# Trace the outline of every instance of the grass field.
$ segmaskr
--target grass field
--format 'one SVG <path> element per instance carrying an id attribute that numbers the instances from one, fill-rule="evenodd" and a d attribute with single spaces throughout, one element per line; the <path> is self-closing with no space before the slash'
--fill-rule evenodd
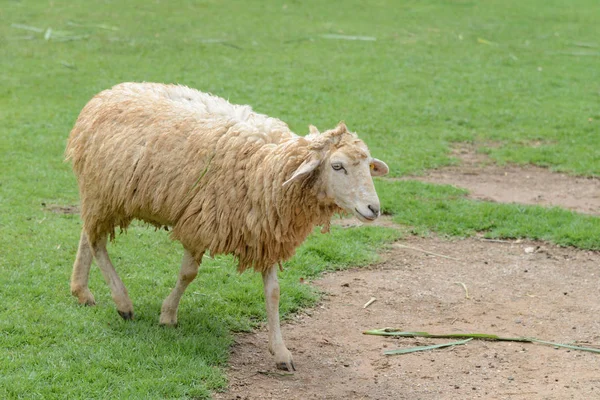
<path id="1" fill-rule="evenodd" d="M 157 324 L 160 303 L 175 281 L 181 250 L 167 235 L 136 224 L 109 249 L 137 309 L 134 323 L 121 322 L 96 268 L 90 283 L 99 305 L 94 308 L 78 307 L 69 295 L 68 282 L 81 225 L 77 216 L 48 212 L 48 206 L 77 204 L 76 182 L 62 155 L 68 133 L 81 108 L 95 93 L 123 81 L 152 81 L 182 83 L 221 96 L 287 121 L 296 133 L 306 134 L 310 123 L 324 130 L 343 120 L 368 143 L 373 154 L 387 162 L 394 177 L 457 162 L 448 155 L 453 142 L 471 142 L 498 162 L 532 163 L 575 174 L 600 176 L 600 41 L 598 37 L 599 5 L 596 0 L 383 1 L 367 2 L 275 1 L 115 1 L 93 2 L 80 0 L 28 1 L 6 0 L 0 5 L 0 398 L 204 398 L 225 385 L 223 370 L 234 330 L 248 330 L 265 319 L 260 280 L 253 274 L 236 275 L 230 258 L 210 260 L 182 301 L 179 329 L 160 329 Z M 430 230 L 452 235 L 469 235 L 479 231 L 495 237 L 535 237 L 590 249 L 600 249 L 600 219 L 554 209 L 497 205 L 466 200 L 463 192 L 451 188 L 407 182 L 379 181 L 378 186 L 384 207 L 398 221 L 424 234 Z M 332 236 L 313 235 L 282 275 L 284 316 L 315 301 L 317 294 L 298 279 L 313 277 L 323 270 L 373 262 L 377 248 L 400 235 L 392 230 L 364 228 L 355 230 L 335 230 Z"/>

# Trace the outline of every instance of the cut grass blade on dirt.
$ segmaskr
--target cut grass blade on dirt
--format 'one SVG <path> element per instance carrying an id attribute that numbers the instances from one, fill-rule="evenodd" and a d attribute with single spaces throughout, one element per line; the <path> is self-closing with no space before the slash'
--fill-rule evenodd
<path id="1" fill-rule="evenodd" d="M 465 292 L 465 299 L 470 299 L 468 289 L 465 283 L 461 282 L 453 282 L 456 284 L 462 286 Z"/>
<path id="2" fill-rule="evenodd" d="M 450 339 L 464 339 L 468 338 L 484 340 L 497 341 L 528 342 L 532 339 L 522 337 L 518 338 L 511 338 L 496 336 L 498 335 L 479 333 L 468 333 L 446 334 L 431 334 L 427 332 L 417 331 L 402 331 L 397 328 L 384 328 L 365 331 L 363 334 L 370 335 L 386 336 L 409 337 L 439 338 Z"/>
<path id="3" fill-rule="evenodd" d="M 387 355 L 395 355 L 406 354 L 416 352 L 432 350 L 442 348 L 448 347 L 452 347 L 458 345 L 463 345 L 472 340 L 474 338 L 469 338 L 464 340 L 434 345 L 421 346 L 385 351 L 384 354 Z"/>
<path id="4" fill-rule="evenodd" d="M 586 351 L 596 353 L 600 353 L 600 349 L 594 348 L 570 345 L 546 341 L 534 338 L 520 337 L 514 338 L 502 337 L 493 334 L 475 333 L 440 334 L 432 334 L 425 332 L 416 331 L 414 332 L 404 331 L 394 328 L 383 328 L 365 331 L 362 334 L 371 335 L 385 336 L 408 337 L 441 338 L 454 338 L 475 339 L 491 341 L 504 341 L 517 342 L 538 343 L 558 347 L 566 348 L 574 350 Z M 409 353 L 412 351 L 390 353 L 388 350 L 385 354 L 402 354 Z M 422 346 L 426 348 L 431 346 Z M 404 350 L 411 350 L 409 349 L 401 349 Z"/>

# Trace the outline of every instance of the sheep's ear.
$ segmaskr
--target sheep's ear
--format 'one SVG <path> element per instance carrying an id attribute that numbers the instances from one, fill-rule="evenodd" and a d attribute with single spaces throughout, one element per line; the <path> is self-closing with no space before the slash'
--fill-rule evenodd
<path id="1" fill-rule="evenodd" d="M 389 172 L 389 168 L 386 163 L 382 161 L 375 158 L 373 158 L 370 163 L 370 166 L 371 176 L 381 176 L 385 175 Z"/>
<path id="2" fill-rule="evenodd" d="M 321 160 L 315 157 L 306 160 L 300 165 L 294 173 L 287 181 L 283 183 L 283 187 L 284 187 L 315 170 L 320 164 Z"/>
<path id="3" fill-rule="evenodd" d="M 309 134 L 312 135 L 319 135 L 320 133 L 317 128 L 313 125 L 309 125 Z"/>
<path id="4" fill-rule="evenodd" d="M 340 121 L 334 130 L 340 133 L 344 133 L 348 132 L 348 129 L 344 121 Z"/>

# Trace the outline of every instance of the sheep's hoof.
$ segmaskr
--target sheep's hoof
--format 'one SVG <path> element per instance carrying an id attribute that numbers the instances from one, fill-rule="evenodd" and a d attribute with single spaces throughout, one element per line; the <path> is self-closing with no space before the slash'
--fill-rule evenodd
<path id="1" fill-rule="evenodd" d="M 290 362 L 280 362 L 276 363 L 276 365 L 278 369 L 287 371 L 291 372 L 296 371 L 294 364 L 292 360 L 288 361 Z"/>
<path id="2" fill-rule="evenodd" d="M 89 306 L 94 306 L 96 303 L 93 295 L 89 289 L 85 288 L 85 289 L 72 290 L 71 292 L 74 296 L 78 298 L 78 302 L 82 305 Z"/>
<path id="3" fill-rule="evenodd" d="M 125 320 L 132 320 L 134 316 L 133 311 L 123 311 L 117 310 L 120 316 Z"/>
<path id="4" fill-rule="evenodd" d="M 86 306 L 95 306 L 96 304 L 94 299 L 92 298 L 93 299 L 88 299 L 83 302 L 80 303 Z"/>
<path id="5" fill-rule="evenodd" d="M 159 323 L 160 326 L 177 327 L 178 323 L 176 314 L 174 315 L 171 313 L 165 312 L 161 312 Z"/>
<path id="6" fill-rule="evenodd" d="M 279 353 L 276 353 L 275 357 L 276 367 L 281 370 L 285 370 L 291 372 L 296 371 L 294 364 L 292 356 L 290 351 L 284 348 L 284 350 Z"/>

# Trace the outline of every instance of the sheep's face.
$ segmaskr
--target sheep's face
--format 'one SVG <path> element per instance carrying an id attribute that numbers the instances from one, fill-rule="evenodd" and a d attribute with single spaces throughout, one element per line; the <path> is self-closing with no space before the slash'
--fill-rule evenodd
<path id="1" fill-rule="evenodd" d="M 311 152 L 308 157 L 298 168 L 290 179 L 284 183 L 284 186 L 304 176 L 318 171 L 318 192 L 322 201 L 335 204 L 346 211 L 353 214 L 362 222 L 373 222 L 380 214 L 380 203 L 371 177 L 388 174 L 389 169 L 385 163 L 370 156 L 367 146 L 354 134 L 349 132 L 344 124 L 340 123 L 337 127 L 320 135 L 315 127 L 311 126 L 310 133 L 306 138 L 311 141 L 309 148 Z"/>
<path id="2" fill-rule="evenodd" d="M 354 214 L 361 222 L 373 222 L 380 214 L 380 203 L 373 183 L 372 176 L 385 175 L 388 171 L 387 165 L 381 161 L 371 157 L 365 144 L 358 139 L 354 139 L 352 143 L 342 146 L 338 149 L 332 151 L 321 167 L 323 190 L 327 197 L 331 199 L 341 208 L 348 212 Z"/>

